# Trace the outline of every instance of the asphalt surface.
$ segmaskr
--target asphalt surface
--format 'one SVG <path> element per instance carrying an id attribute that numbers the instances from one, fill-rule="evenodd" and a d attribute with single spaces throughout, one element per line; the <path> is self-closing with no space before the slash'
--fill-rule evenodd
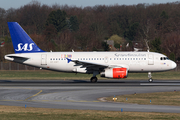
<path id="1" fill-rule="evenodd" d="M 125 111 L 148 112 L 161 112 L 176 113 L 180 113 L 180 106 L 174 106 L 152 105 L 145 105 L 131 104 L 111 102 L 101 101 L 105 97 L 117 95 L 131 94 L 138 93 L 146 93 L 159 92 L 180 91 L 180 81 L 167 80 L 165 81 L 155 81 L 152 83 L 150 83 L 145 80 L 137 81 L 139 80 L 99 80 L 98 83 L 90 83 L 89 80 L 33 80 L 27 81 L 29 80 L 0 80 L 0 105 L 19 106 L 35 107 L 42 108 L 47 108 L 70 109 L 93 110 L 118 111 L 121 111 L 122 108 L 124 112 Z"/>

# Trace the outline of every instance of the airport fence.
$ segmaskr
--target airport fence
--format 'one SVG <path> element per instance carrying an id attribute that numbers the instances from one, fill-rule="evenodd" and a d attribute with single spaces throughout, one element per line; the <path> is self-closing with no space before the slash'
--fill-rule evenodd
<path id="1" fill-rule="evenodd" d="M 9 62 L 0 62 L 0 70 L 41 70 L 38 68 L 29 66 L 17 63 Z M 176 69 L 172 70 L 177 72 L 178 71 L 180 71 L 180 64 L 177 64 L 177 65 Z"/>
<path id="2" fill-rule="evenodd" d="M 39 70 L 39 68 L 29 66 L 17 63 L 7 62 L 8 63 L 2 62 L 0 62 L 0 70 Z"/>

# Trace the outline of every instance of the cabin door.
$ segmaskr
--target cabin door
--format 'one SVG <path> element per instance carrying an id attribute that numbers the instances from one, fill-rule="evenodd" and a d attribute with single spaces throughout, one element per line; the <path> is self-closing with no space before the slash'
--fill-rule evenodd
<path id="1" fill-rule="evenodd" d="M 46 54 L 42 54 L 41 57 L 41 65 L 47 65 L 47 55 Z"/>
<path id="2" fill-rule="evenodd" d="M 153 54 L 149 54 L 148 57 L 148 65 L 154 65 L 154 58 Z"/>

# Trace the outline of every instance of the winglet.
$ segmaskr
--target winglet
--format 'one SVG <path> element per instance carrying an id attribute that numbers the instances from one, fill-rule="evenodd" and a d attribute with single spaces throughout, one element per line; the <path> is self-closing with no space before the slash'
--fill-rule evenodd
<path id="1" fill-rule="evenodd" d="M 68 63 L 72 61 L 71 59 L 67 58 L 66 58 Z"/>
<path id="2" fill-rule="evenodd" d="M 20 25 L 16 22 L 8 22 L 9 32 L 10 30 L 11 38 L 12 40 L 15 53 L 30 53 L 41 52 L 45 52 L 39 48 L 29 36 Z"/>

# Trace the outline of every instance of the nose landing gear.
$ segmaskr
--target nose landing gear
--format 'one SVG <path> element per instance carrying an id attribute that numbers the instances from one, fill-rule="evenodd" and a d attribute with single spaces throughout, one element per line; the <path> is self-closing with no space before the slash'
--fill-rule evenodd
<path id="1" fill-rule="evenodd" d="M 152 82 L 153 82 L 152 76 L 150 71 L 149 73 L 148 71 L 148 76 L 149 80 L 147 81 Z"/>

